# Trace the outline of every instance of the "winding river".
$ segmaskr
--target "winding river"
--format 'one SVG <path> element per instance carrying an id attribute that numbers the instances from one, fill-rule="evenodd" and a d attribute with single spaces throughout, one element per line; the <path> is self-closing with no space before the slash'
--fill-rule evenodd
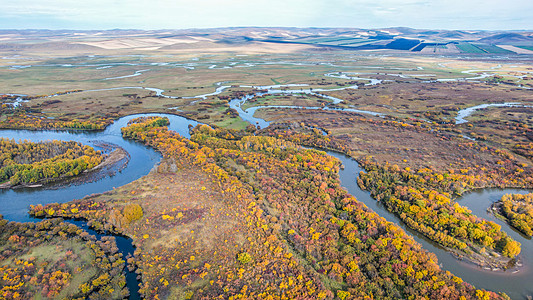
<path id="1" fill-rule="evenodd" d="M 522 244 L 522 251 L 520 255 L 520 260 L 524 265 L 519 272 L 507 271 L 494 272 L 489 270 L 484 270 L 470 263 L 456 259 L 453 255 L 442 247 L 415 231 L 406 226 L 400 219 L 386 209 L 382 204 L 371 197 L 369 192 L 360 189 L 356 181 L 359 172 L 364 171 L 356 161 L 345 155 L 331 151 L 326 152 L 342 161 L 345 168 L 340 170 L 340 180 L 342 185 L 349 192 L 379 215 L 388 221 L 396 224 L 409 234 L 427 250 L 435 254 L 442 269 L 449 271 L 477 287 L 498 292 L 504 292 L 513 299 L 525 299 L 527 295 L 533 295 L 533 271 L 531 267 L 533 260 L 533 241 L 516 231 L 505 222 L 496 218 L 491 214 L 487 212 L 487 208 L 494 202 L 499 200 L 506 193 L 527 193 L 527 190 L 515 189 L 485 189 L 471 192 L 458 199 L 458 203 L 469 208 L 476 215 L 499 224 L 506 233 Z"/>
<path id="2" fill-rule="evenodd" d="M 533 106 L 533 105 L 526 105 L 521 103 L 515 102 L 510 102 L 506 103 L 497 103 L 483 104 L 471 107 L 466 108 L 459 111 L 455 119 L 456 120 L 455 124 L 460 124 L 468 122 L 469 121 L 465 119 L 475 112 L 475 111 L 491 107 L 521 107 L 532 108 Z"/>
<path id="3" fill-rule="evenodd" d="M 31 188 L 0 191 L 0 212 L 8 220 L 21 222 L 36 221 L 27 214 L 29 204 L 45 204 L 53 202 L 65 202 L 81 198 L 87 195 L 104 192 L 131 182 L 147 174 L 160 159 L 161 157 L 156 151 L 139 143 L 123 139 L 119 128 L 126 126 L 129 120 L 139 116 L 149 116 L 157 114 L 144 114 L 124 117 L 118 120 L 102 132 L 88 132 L 5 130 L 0 130 L 0 137 L 37 141 L 53 139 L 64 140 L 75 140 L 91 145 L 98 141 L 116 144 L 128 151 L 131 157 L 127 166 L 121 171 L 113 176 L 104 178 L 94 182 L 54 188 Z M 360 189 L 356 182 L 356 178 L 363 169 L 352 158 L 328 150 L 328 154 L 338 158 L 346 168 L 340 171 L 340 179 L 343 186 L 358 199 L 387 220 L 400 226 L 427 250 L 436 254 L 442 268 L 449 271 L 480 288 L 506 293 L 513 299 L 522 299 L 533 292 L 533 270 L 530 266 L 533 259 L 533 244 L 531 239 L 526 238 L 501 221 L 486 212 L 487 207 L 506 193 L 523 193 L 527 191 L 508 189 L 487 189 L 470 193 L 460 199 L 459 203 L 468 207 L 477 215 L 494 221 L 501 225 L 503 229 L 515 239 L 522 243 L 522 252 L 519 258 L 526 264 L 518 273 L 504 272 L 494 272 L 480 269 L 468 263 L 455 259 L 450 253 L 413 230 L 409 229 L 395 216 L 383 208 L 381 204 L 370 197 L 369 193 Z M 176 131 L 185 137 L 189 137 L 189 125 L 196 126 L 198 122 L 174 115 L 166 115 L 170 120 L 170 129 Z M 134 273 L 128 273 L 127 280 L 131 294 L 130 299 L 138 299 L 138 286 Z M 124 256 L 133 251 L 131 240 L 117 236 L 117 243 Z M 84 222 L 77 222 L 78 225 L 85 226 Z"/>
<path id="4" fill-rule="evenodd" d="M 114 175 L 90 182 L 65 186 L 53 185 L 37 188 L 27 188 L 11 190 L 0 190 L 0 212 L 6 220 L 22 222 L 36 222 L 27 213 L 30 204 L 46 204 L 54 202 L 66 202 L 96 193 L 101 193 L 131 182 L 147 174 L 161 160 L 161 155 L 152 149 L 141 144 L 122 138 L 120 128 L 126 126 L 128 121 L 139 116 L 149 116 L 161 114 L 141 114 L 121 118 L 101 132 L 65 131 L 0 130 L 0 137 L 35 141 L 52 140 L 75 140 L 95 147 L 100 142 L 114 144 L 123 148 L 129 153 L 130 159 L 126 167 Z M 522 299 L 533 294 L 533 242 L 513 229 L 504 222 L 495 218 L 486 211 L 492 202 L 499 200 L 504 193 L 525 193 L 525 190 L 503 189 L 488 189 L 472 192 L 459 199 L 459 203 L 469 208 L 476 215 L 498 223 L 513 238 L 523 244 L 520 259 L 525 265 L 516 273 L 499 271 L 495 272 L 484 270 L 455 258 L 443 248 L 407 227 L 395 216 L 386 210 L 381 204 L 370 197 L 369 193 L 361 190 L 357 185 L 356 178 L 363 169 L 352 159 L 342 154 L 329 151 L 327 153 L 339 159 L 345 167 L 340 173 L 341 184 L 355 197 L 388 221 L 395 223 L 407 232 L 427 250 L 436 254 L 442 268 L 451 272 L 478 287 L 508 294 L 513 299 Z M 261 128 L 267 127 L 270 123 L 253 115 L 258 109 L 269 108 L 320 110 L 339 110 L 382 116 L 380 113 L 349 108 L 343 109 L 331 106 L 339 103 L 344 100 L 322 94 L 322 92 L 345 89 L 357 89 L 357 85 L 332 89 L 312 89 L 305 85 L 274 85 L 270 86 L 240 86 L 267 91 L 231 100 L 230 107 L 236 110 L 242 119 Z M 332 102 L 322 107 L 284 106 L 279 105 L 259 106 L 243 109 L 242 105 L 252 98 L 267 94 L 306 94 L 328 99 Z M 170 120 L 170 128 L 185 137 L 189 137 L 189 125 L 196 126 L 198 122 L 174 115 L 166 115 Z M 518 103 L 505 103 L 501 104 L 485 104 L 461 110 L 456 119 L 457 124 L 467 122 L 466 118 L 476 110 L 491 106 L 526 106 Z M 324 76 L 353 80 L 365 80 L 367 85 L 381 84 L 381 80 L 351 76 L 363 73 L 329 73 Z M 139 299 L 138 284 L 135 273 L 126 271 L 127 285 L 131 294 L 129 299 Z M 117 244 L 124 256 L 133 255 L 133 247 L 130 239 L 116 236 Z M 85 91 L 99 91 L 121 89 L 145 89 L 155 92 L 157 96 L 169 98 L 180 98 L 166 95 L 162 89 L 145 87 L 118 87 Z M 214 93 L 185 98 L 194 99 L 204 99 L 209 96 L 220 94 L 230 87 L 218 82 Z M 70 221 L 86 229 L 86 223 L 78 221 Z M 25 100 L 20 96 L 16 103 Z M 91 230 L 91 234 L 101 235 Z M 290 87 L 299 89 L 286 89 Z"/>
<path id="5" fill-rule="evenodd" d="M 27 140 L 36 142 L 47 140 L 73 140 L 99 148 L 95 146 L 101 142 L 113 144 L 121 147 L 129 153 L 130 159 L 126 167 L 113 176 L 103 178 L 96 181 L 80 184 L 75 184 L 66 186 L 53 184 L 45 187 L 0 190 L 0 212 L 6 220 L 22 222 L 35 222 L 40 220 L 32 218 L 28 215 L 29 204 L 45 204 L 57 202 L 61 203 L 66 202 L 96 193 L 101 193 L 131 182 L 147 174 L 161 158 L 160 154 L 151 148 L 132 141 L 123 139 L 121 133 L 121 128 L 126 126 L 129 120 L 142 115 L 131 115 L 118 120 L 101 132 L 67 131 L 39 131 L 17 130 L 0 130 L 0 137 L 18 140 Z M 167 115 L 171 121 L 170 129 L 190 138 L 188 125 L 196 126 L 199 122 L 172 115 Z M 130 299 L 140 299 L 139 288 L 136 273 L 125 270 L 127 286 L 130 292 Z M 134 254 L 134 247 L 131 239 L 114 235 L 117 245 L 124 258 Z M 88 229 L 85 222 L 68 220 L 67 222 L 73 223 L 87 230 L 99 239 L 105 235 Z M 144 114 L 141 116 L 149 116 L 153 114 Z"/>

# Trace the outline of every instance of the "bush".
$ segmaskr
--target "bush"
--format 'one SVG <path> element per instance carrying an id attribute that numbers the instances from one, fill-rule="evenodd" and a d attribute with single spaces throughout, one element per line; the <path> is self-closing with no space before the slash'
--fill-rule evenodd
<path id="1" fill-rule="evenodd" d="M 242 264 L 247 264 L 251 262 L 252 260 L 252 259 L 251 255 L 246 252 L 242 252 L 237 255 L 237 260 Z"/>
<path id="2" fill-rule="evenodd" d="M 132 222 L 142 218 L 143 214 L 143 211 L 141 206 L 137 204 L 129 204 L 125 206 L 123 214 L 125 218 L 126 218 L 128 222 Z"/>

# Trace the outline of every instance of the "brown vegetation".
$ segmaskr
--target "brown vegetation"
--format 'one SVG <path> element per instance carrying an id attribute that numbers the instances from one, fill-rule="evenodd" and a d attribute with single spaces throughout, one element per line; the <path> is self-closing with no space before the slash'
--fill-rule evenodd
<path id="1" fill-rule="evenodd" d="M 497 294 L 475 289 L 450 273 L 441 271 L 434 256 L 426 252 L 400 229 L 376 215 L 341 188 L 338 176 L 339 161 L 319 151 L 299 149 L 290 142 L 272 137 L 252 136 L 243 131 L 229 131 L 201 126 L 194 129 L 191 142 L 154 124 L 161 123 L 160 119 L 143 119 L 122 130 L 125 136 L 145 141 L 163 153 L 166 161 L 158 168 L 157 183 L 149 176 L 110 193 L 73 202 L 76 211 L 59 209 L 55 204 L 38 210 L 43 216 L 60 215 L 90 219 L 94 226 L 113 229 L 132 236 L 138 248 L 135 260 L 143 279 L 142 292 L 146 298 L 179 296 L 199 298 L 224 298 L 229 296 L 254 298 L 283 297 L 294 299 L 315 298 L 331 299 L 336 295 L 344 300 L 377 297 L 382 299 L 427 297 L 432 298 L 499 298 Z M 123 222 L 110 223 L 114 216 L 124 215 L 125 205 L 140 204 L 143 216 L 125 226 Z"/>
<path id="2" fill-rule="evenodd" d="M 512 258 L 520 252 L 520 245 L 505 234 L 498 225 L 473 216 L 471 212 L 451 200 L 470 189 L 494 186 L 501 187 L 531 187 L 533 183 L 531 167 L 526 168 L 520 159 L 515 158 L 511 153 L 475 142 L 456 137 L 452 132 L 432 130 L 429 125 L 422 123 L 406 123 L 393 120 L 370 119 L 353 116 L 330 120 L 334 127 L 331 135 L 325 136 L 316 130 L 307 129 L 305 124 L 294 126 L 299 131 L 289 130 L 281 126 L 277 129 L 266 129 L 263 133 L 307 145 L 338 150 L 354 156 L 368 172 L 360 175 L 359 183 L 361 187 L 370 190 L 373 196 L 384 203 L 387 209 L 395 213 L 409 226 L 444 246 L 462 251 L 480 264 L 496 265 L 501 268 L 507 265 L 507 260 L 491 262 L 487 249 Z M 310 122 L 315 126 L 323 127 L 328 119 L 324 118 L 317 122 Z M 481 252 L 486 258 L 475 255 Z"/>

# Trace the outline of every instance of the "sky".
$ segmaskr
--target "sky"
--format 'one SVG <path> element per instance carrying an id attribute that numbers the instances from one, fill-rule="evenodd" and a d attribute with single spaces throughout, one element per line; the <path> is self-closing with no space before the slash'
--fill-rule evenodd
<path id="1" fill-rule="evenodd" d="M 380 28 L 400 26 L 427 29 L 505 30 L 533 30 L 533 0 L 342 0 L 101 0 L 0 0 L 0 29 L 177 29 L 243 26 L 294 27 L 329 27 Z"/>

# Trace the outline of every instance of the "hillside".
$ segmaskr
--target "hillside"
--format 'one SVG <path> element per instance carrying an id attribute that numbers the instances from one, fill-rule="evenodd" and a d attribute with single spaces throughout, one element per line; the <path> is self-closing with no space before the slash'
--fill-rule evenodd
<path id="1" fill-rule="evenodd" d="M 16 51 L 20 49 L 58 49 L 57 45 L 61 44 L 60 50 L 87 51 L 103 51 L 120 49 L 127 50 L 166 50 L 223 49 L 229 51 L 233 48 L 247 46 L 266 46 L 261 43 L 295 44 L 304 45 L 308 48 L 313 47 L 361 51 L 390 51 L 411 52 L 425 54 L 533 54 L 533 32 L 525 31 L 476 31 L 454 30 L 429 30 L 400 27 L 376 29 L 336 28 L 295 28 L 229 27 L 224 28 L 172 30 L 149 30 L 65 31 L 39 30 L 0 30 L 0 49 L 6 51 Z M 280 48 L 287 47 L 279 44 Z"/>

